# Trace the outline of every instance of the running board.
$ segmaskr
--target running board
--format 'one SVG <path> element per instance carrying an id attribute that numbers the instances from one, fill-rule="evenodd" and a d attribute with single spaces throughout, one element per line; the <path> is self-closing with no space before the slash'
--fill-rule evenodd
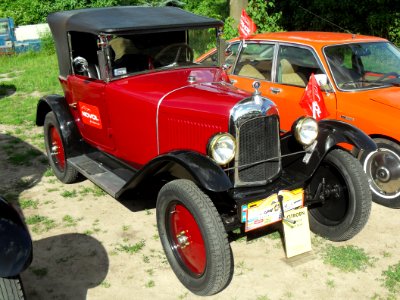
<path id="1" fill-rule="evenodd" d="M 122 163 L 117 161 L 102 153 L 97 151 L 70 158 L 67 161 L 85 177 L 97 185 L 113 197 L 116 198 L 118 192 L 124 187 L 126 183 L 132 179 L 136 172 Z"/>

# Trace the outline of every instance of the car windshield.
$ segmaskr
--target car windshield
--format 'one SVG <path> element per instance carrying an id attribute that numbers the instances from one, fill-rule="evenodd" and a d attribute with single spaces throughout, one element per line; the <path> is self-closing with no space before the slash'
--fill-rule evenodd
<path id="1" fill-rule="evenodd" d="M 199 30 L 178 31 L 157 33 L 114 36 L 109 42 L 111 50 L 113 77 L 125 76 L 127 74 L 152 70 L 182 67 L 191 67 L 200 65 L 195 61 L 201 54 L 216 46 L 216 36 L 215 29 L 203 29 Z"/>
<path id="2" fill-rule="evenodd" d="M 400 84 L 400 50 L 388 42 L 374 42 L 372 43 L 359 43 L 330 46 L 324 48 L 324 52 L 335 82 L 338 88 L 344 90 L 353 90 L 377 88 Z"/>

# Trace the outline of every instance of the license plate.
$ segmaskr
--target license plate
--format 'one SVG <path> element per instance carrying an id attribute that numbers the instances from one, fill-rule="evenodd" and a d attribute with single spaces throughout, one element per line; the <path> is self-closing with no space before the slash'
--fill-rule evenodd
<path id="1" fill-rule="evenodd" d="M 282 212 L 278 198 L 280 194 L 283 198 L 282 204 L 283 206 L 283 210 L 286 212 L 303 206 L 304 190 L 301 188 L 291 191 L 283 190 L 264 199 L 258 200 L 242 206 L 242 220 L 245 224 L 245 232 L 250 231 L 259 228 L 264 227 L 279 221 L 282 220 Z"/>

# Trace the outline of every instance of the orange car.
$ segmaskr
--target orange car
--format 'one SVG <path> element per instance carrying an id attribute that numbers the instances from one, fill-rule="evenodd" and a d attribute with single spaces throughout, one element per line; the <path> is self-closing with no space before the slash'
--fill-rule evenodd
<path id="1" fill-rule="evenodd" d="M 253 35 L 244 41 L 238 38 L 230 41 L 226 53 L 226 63 L 231 81 L 236 87 L 253 92 L 252 84 L 256 79 L 261 82 L 261 93 L 276 103 L 279 109 L 283 129 L 289 130 L 293 120 L 305 114 L 299 103 L 311 74 L 322 74 L 317 78 L 322 79 L 322 88 L 324 100 L 329 113 L 329 118 L 340 120 L 357 126 L 373 138 L 379 147 L 379 152 L 368 154 L 358 154 L 365 171 L 370 177 L 370 185 L 374 201 L 389 207 L 400 208 L 400 53 L 399 49 L 383 38 L 345 33 L 311 32 L 282 32 Z M 199 61 L 214 63 L 217 56 L 213 50 L 201 57 Z"/>

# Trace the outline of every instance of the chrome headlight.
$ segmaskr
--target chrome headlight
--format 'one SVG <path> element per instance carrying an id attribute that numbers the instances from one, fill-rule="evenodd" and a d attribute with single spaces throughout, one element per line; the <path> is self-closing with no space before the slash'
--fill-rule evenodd
<path id="1" fill-rule="evenodd" d="M 313 118 L 309 117 L 303 117 L 298 120 L 294 125 L 294 133 L 296 140 L 300 143 L 305 146 L 308 146 L 312 144 L 316 139 L 318 135 L 318 125 L 317 121 Z"/>
<path id="2" fill-rule="evenodd" d="M 236 143 L 235 139 L 231 134 L 227 133 L 219 133 L 212 137 L 208 145 L 208 155 L 216 161 L 220 165 L 225 165 L 229 163 L 234 158 L 236 151 Z"/>

